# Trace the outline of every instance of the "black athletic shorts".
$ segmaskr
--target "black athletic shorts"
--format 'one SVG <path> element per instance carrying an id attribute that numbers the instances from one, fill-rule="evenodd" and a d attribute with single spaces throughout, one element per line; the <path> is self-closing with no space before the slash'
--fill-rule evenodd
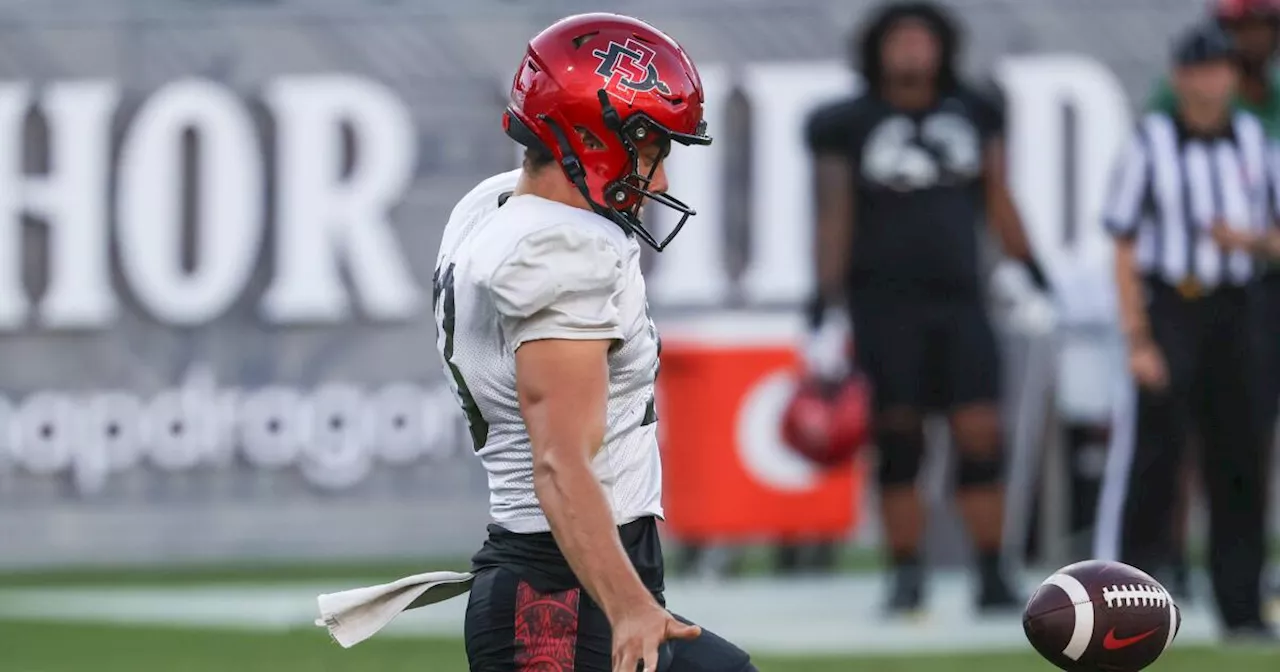
<path id="1" fill-rule="evenodd" d="M 883 410 L 893 408 L 946 411 L 971 403 L 995 403 L 999 401 L 1001 372 L 998 346 L 985 305 L 979 300 L 949 300 L 865 295 L 855 296 L 851 310 L 854 333 L 856 363 L 873 385 L 876 409 Z"/>
<path id="2" fill-rule="evenodd" d="M 470 593 L 465 622 L 466 649 L 472 672 L 612 672 L 612 631 L 604 612 L 578 583 L 550 533 L 518 534 L 490 525 L 488 539 L 471 564 L 476 577 Z M 667 642 L 660 653 L 659 672 L 754 672 L 748 654 L 722 638 L 705 630 L 696 640 Z M 645 517 L 618 528 L 621 541 L 641 580 L 664 607 L 662 554 L 655 518 Z"/>
<path id="3" fill-rule="evenodd" d="M 612 646 L 611 629 L 604 613 L 581 587 L 553 593 L 541 593 L 508 569 L 493 568 L 480 572 L 473 584 L 466 613 L 465 632 L 466 649 L 471 672 L 612 672 Z M 704 629 L 698 639 L 667 642 L 660 651 L 658 672 L 754 672 L 747 653 L 724 639 Z"/>

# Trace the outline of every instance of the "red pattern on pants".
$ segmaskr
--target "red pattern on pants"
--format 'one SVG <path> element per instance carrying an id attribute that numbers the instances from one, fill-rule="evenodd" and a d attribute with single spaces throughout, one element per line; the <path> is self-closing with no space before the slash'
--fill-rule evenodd
<path id="1" fill-rule="evenodd" d="M 573 672 L 578 634 L 580 589 L 548 594 L 539 593 L 522 580 L 517 587 L 515 613 L 516 667 L 519 672 Z"/>

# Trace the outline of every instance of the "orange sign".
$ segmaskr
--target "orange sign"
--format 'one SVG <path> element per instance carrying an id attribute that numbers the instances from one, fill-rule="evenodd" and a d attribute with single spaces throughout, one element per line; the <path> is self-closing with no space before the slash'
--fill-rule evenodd
<path id="1" fill-rule="evenodd" d="M 664 501 L 667 529 L 683 542 L 728 542 L 767 539 L 811 540 L 842 539 L 852 532 L 858 522 L 864 471 L 863 462 L 823 472 L 785 447 L 779 434 L 782 409 L 795 389 L 798 366 L 793 339 L 700 339 L 696 330 L 672 338 L 664 334 L 658 399 L 664 470 Z"/>

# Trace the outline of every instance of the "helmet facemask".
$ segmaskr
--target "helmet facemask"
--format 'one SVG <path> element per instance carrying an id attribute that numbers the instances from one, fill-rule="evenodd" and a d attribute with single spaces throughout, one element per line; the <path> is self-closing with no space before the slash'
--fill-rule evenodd
<path id="1" fill-rule="evenodd" d="M 605 202 L 601 203 L 593 199 L 586 178 L 586 173 L 564 130 L 552 119 L 544 115 L 539 115 L 555 135 L 561 156 L 560 163 L 567 177 L 573 182 L 596 213 L 613 221 L 659 252 L 664 250 L 696 211 L 684 202 L 664 192 L 656 192 L 649 189 L 658 168 L 670 152 L 672 142 L 688 145 L 709 145 L 712 139 L 705 135 L 705 121 L 700 121 L 693 134 L 675 132 L 663 126 L 644 113 L 634 113 L 624 122 L 609 100 L 606 92 L 602 89 L 598 93 L 605 127 L 616 137 L 628 154 L 628 167 L 619 178 L 607 184 L 603 190 Z M 641 219 L 641 210 L 646 202 L 653 202 L 673 209 L 682 215 L 671 232 L 659 241 L 644 225 Z M 639 172 L 641 151 L 657 143 L 661 150 L 645 175 Z"/>

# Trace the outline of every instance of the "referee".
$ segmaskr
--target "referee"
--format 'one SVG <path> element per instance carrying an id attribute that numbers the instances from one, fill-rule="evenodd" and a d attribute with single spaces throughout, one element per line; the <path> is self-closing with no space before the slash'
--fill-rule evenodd
<path id="1" fill-rule="evenodd" d="M 1135 418 L 1118 418 L 1099 508 L 1096 556 L 1121 560 L 1162 576 L 1174 558 L 1171 517 L 1180 465 L 1192 425 L 1204 436 L 1201 471 L 1210 507 L 1208 561 L 1220 616 L 1230 639 L 1275 641 L 1262 616 L 1261 585 L 1265 552 L 1265 453 L 1254 402 L 1252 312 L 1247 288 L 1255 273 L 1253 256 L 1220 243 L 1229 231 L 1255 237 L 1272 224 L 1275 188 L 1263 125 L 1252 113 L 1231 110 L 1237 78 L 1230 39 L 1215 26 L 1203 26 L 1182 35 L 1175 47 L 1173 81 L 1178 103 L 1174 113 L 1154 112 L 1143 119 L 1121 163 L 1105 213 L 1107 227 L 1116 240 L 1115 269 L 1122 323 L 1129 347 L 1129 366 L 1136 385 Z"/>

